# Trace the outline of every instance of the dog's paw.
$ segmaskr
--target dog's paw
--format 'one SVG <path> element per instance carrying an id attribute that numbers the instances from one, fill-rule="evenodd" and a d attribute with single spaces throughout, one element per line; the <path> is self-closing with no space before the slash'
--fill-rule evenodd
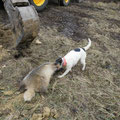
<path id="1" fill-rule="evenodd" d="M 86 68 L 82 68 L 82 71 L 86 70 L 84 69 Z"/>
<path id="2" fill-rule="evenodd" d="M 62 76 L 58 76 L 58 78 L 62 78 Z"/>

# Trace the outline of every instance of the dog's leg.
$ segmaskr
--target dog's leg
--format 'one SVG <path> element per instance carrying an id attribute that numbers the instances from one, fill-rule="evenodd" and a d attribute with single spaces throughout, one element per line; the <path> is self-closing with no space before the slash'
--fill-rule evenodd
<path id="1" fill-rule="evenodd" d="M 81 63 L 83 66 L 82 70 L 84 71 L 86 66 L 85 58 L 82 58 L 81 61 Z"/>
<path id="2" fill-rule="evenodd" d="M 67 69 L 62 75 L 58 76 L 58 78 L 62 78 L 63 77 L 70 71 L 71 71 L 71 69 Z"/>

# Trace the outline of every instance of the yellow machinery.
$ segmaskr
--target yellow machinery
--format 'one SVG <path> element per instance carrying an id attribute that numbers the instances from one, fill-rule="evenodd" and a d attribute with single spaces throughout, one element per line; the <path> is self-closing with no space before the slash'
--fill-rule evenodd
<path id="1" fill-rule="evenodd" d="M 29 41 L 31 41 L 37 36 L 39 29 L 39 19 L 37 11 L 40 11 L 44 9 L 50 0 L 2 0 L 4 4 L 4 7 L 8 15 L 12 26 L 13 36 L 14 36 L 13 39 L 15 44 L 14 46 L 16 47 L 23 43 L 25 43 Z M 70 0 L 56 0 L 60 5 L 67 6 L 72 1 Z M 74 0 L 77 2 L 82 1 L 80 0 Z"/>
<path id="2" fill-rule="evenodd" d="M 44 9 L 48 3 L 48 2 L 52 0 L 29 0 L 30 3 L 35 7 L 37 11 L 40 11 Z M 69 4 L 71 0 L 55 0 L 57 1 L 61 4 L 60 5 L 66 6 L 69 5 Z"/>

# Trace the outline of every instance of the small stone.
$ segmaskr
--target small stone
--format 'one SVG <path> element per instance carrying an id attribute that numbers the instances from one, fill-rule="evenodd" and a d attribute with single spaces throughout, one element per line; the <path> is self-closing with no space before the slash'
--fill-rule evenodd
<path id="1" fill-rule="evenodd" d="M 42 43 L 38 38 L 35 43 L 39 45 L 39 44 L 43 44 Z"/>
<path id="2" fill-rule="evenodd" d="M 6 66 L 7 65 L 3 65 L 2 68 L 5 68 Z"/>
<path id="3" fill-rule="evenodd" d="M 43 120 L 42 114 L 33 114 L 32 118 L 29 120 Z"/>
<path id="4" fill-rule="evenodd" d="M 4 46 L 0 45 L 0 49 Z"/>
<path id="5" fill-rule="evenodd" d="M 50 108 L 46 107 L 44 107 L 43 110 L 43 115 L 44 119 L 45 117 L 49 117 L 50 115 Z"/>

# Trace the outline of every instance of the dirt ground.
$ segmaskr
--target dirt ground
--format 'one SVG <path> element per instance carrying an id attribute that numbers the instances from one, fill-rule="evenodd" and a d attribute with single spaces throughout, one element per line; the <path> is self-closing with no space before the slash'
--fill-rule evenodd
<path id="1" fill-rule="evenodd" d="M 15 49 L 11 49 L 12 44 L 12 33 L 10 29 L 10 24 L 6 13 L 4 10 L 0 10 L 0 120 L 66 120 L 120 120 L 120 2 L 116 3 L 111 2 L 109 3 L 85 1 L 79 4 L 74 3 L 68 7 L 61 7 L 54 4 L 49 5 L 43 12 L 39 13 L 40 21 L 40 31 L 38 37 L 33 41 L 29 47 L 21 51 L 21 54 L 17 53 Z M 78 47 L 82 47 L 87 45 L 87 40 L 88 36 L 92 40 L 92 44 L 91 48 L 87 52 L 87 63 L 86 70 L 83 72 L 81 69 L 82 67 L 80 63 L 77 64 L 68 75 L 61 79 L 58 79 L 57 76 L 62 73 L 62 71 L 55 74 L 52 79 L 49 88 L 47 95 L 41 95 L 37 93 L 34 99 L 29 103 L 25 103 L 23 99 L 23 95 L 18 90 L 18 85 L 19 81 L 23 79 L 27 73 L 35 67 L 45 62 L 53 61 L 59 57 L 57 56 L 63 56 L 70 50 Z M 36 44 L 36 40 L 38 40 L 42 43 Z"/>

